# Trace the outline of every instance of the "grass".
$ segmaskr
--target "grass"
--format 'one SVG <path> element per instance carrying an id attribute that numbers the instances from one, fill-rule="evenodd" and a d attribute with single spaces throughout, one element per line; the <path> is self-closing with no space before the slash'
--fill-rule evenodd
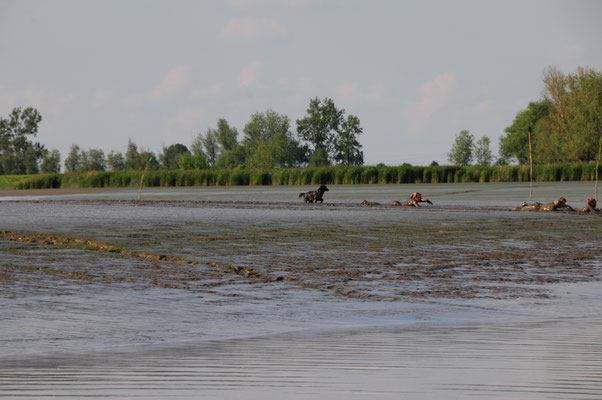
<path id="1" fill-rule="evenodd" d="M 316 168 L 281 168 L 269 170 L 261 169 L 246 169 L 164 170 L 148 171 L 144 176 L 144 186 L 150 187 L 265 185 L 373 184 L 430 183 L 514 182 L 529 182 L 529 166 L 425 166 L 403 166 L 332 166 Z M 0 188 L 5 189 L 78 188 L 111 188 L 138 187 L 143 171 L 111 171 L 109 172 L 79 172 L 73 173 L 12 176 L 0 176 Z M 571 163 L 573 164 L 537 165 L 534 169 L 534 180 L 538 182 L 567 181 L 595 181 L 595 163 Z"/>

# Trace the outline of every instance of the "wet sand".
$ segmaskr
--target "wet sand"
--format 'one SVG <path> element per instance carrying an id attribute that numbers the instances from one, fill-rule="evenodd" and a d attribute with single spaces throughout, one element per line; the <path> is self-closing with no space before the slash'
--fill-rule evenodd
<path id="1" fill-rule="evenodd" d="M 233 191 L 203 191 L 204 198 L 190 198 L 194 192 L 158 191 L 142 202 L 131 201 L 131 191 L 1 201 L 0 318 L 4 321 L 0 330 L 0 395 L 23 397 L 77 396 L 119 397 L 146 396 L 196 398 L 199 394 L 219 398 L 267 398 L 285 390 L 299 398 L 390 398 L 459 397 L 500 398 L 595 398 L 600 391 L 601 362 L 602 238 L 602 218 L 568 213 L 525 213 L 508 211 L 512 198 L 496 203 L 480 192 L 477 200 L 445 200 L 429 195 L 436 205 L 417 209 L 393 207 L 363 207 L 350 194 L 313 206 L 283 200 L 298 188 L 282 188 Z M 373 200 L 393 193 L 374 193 Z"/>

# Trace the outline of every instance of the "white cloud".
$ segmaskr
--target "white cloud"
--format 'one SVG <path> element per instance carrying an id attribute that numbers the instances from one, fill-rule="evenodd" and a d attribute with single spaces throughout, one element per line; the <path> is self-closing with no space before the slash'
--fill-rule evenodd
<path id="1" fill-rule="evenodd" d="M 152 93 L 153 98 L 157 99 L 161 99 L 168 95 L 178 91 L 180 89 L 188 82 L 188 78 L 190 67 L 187 65 L 177 65 L 170 69 L 166 74 L 160 83 L 154 89 Z"/>
<path id="2" fill-rule="evenodd" d="M 285 36 L 287 32 L 286 26 L 278 21 L 266 18 L 244 17 L 236 17 L 231 19 L 224 27 L 220 33 L 220 38 L 231 41 L 238 41 L 247 42 L 269 37 L 278 37 Z"/>
<path id="3" fill-rule="evenodd" d="M 337 87 L 335 92 L 336 92 L 337 97 L 341 99 L 345 103 L 349 104 L 350 103 L 354 104 L 360 102 L 362 98 L 361 88 L 359 83 L 355 81 L 342 81 Z"/>
<path id="4" fill-rule="evenodd" d="M 239 76 L 239 84 L 243 87 L 247 87 L 251 85 L 256 84 L 263 68 L 263 64 L 260 60 L 255 60 L 241 69 Z"/>
<path id="5" fill-rule="evenodd" d="M 389 100 L 386 89 L 383 84 L 377 84 L 371 85 L 366 88 L 363 88 L 359 81 L 343 81 L 336 87 L 336 96 L 347 104 L 356 104 L 361 102 L 374 103 L 383 103 Z"/>
<path id="6" fill-rule="evenodd" d="M 584 54 L 585 54 L 586 50 L 581 44 L 577 43 L 573 43 L 571 44 L 565 45 L 561 47 L 555 48 L 552 52 L 551 56 L 559 61 L 568 61 L 573 60 L 579 57 Z"/>
<path id="7" fill-rule="evenodd" d="M 413 119 L 420 121 L 426 121 L 444 104 L 451 92 L 456 82 L 455 73 L 451 72 L 446 72 L 437 76 L 432 80 L 425 83 L 420 90 L 421 95 L 418 101 L 411 109 L 412 120 Z"/>
<path id="8" fill-rule="evenodd" d="M 227 0 L 227 3 L 230 8 L 236 11 L 243 11 L 256 10 L 260 8 L 264 8 L 273 9 L 277 7 L 294 8 L 303 7 L 311 4 L 316 2 L 316 0 Z"/>

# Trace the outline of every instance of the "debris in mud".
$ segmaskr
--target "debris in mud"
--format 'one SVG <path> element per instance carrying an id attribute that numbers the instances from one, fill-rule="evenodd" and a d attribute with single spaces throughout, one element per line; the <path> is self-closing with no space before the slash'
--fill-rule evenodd
<path id="1" fill-rule="evenodd" d="M 122 248 L 108 244 L 80 238 L 69 237 L 40 233 L 10 232 L 12 231 L 0 231 L 0 235 L 6 239 L 26 243 L 36 243 L 45 245 L 49 245 L 67 248 L 77 248 L 85 250 L 116 253 L 160 261 L 167 261 L 188 264 L 195 264 L 196 262 L 176 257 L 164 255 L 139 252 Z"/>

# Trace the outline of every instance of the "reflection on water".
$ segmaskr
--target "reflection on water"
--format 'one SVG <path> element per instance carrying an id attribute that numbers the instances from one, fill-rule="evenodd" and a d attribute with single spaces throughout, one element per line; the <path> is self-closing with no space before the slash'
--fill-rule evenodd
<path id="1" fill-rule="evenodd" d="M 177 398 L 262 399 L 271 398 L 318 399 L 414 399 L 437 398 L 524 399 L 599 399 L 602 392 L 602 320 L 566 319 L 544 320 L 536 323 L 471 325 L 450 327 L 435 326 L 410 329 L 379 328 L 291 334 L 211 342 L 176 347 L 146 348 L 122 352 L 96 353 L 87 355 L 40 358 L 31 361 L 5 362 L 0 369 L 0 396 L 25 398 L 66 397 L 127 398 Z"/>

